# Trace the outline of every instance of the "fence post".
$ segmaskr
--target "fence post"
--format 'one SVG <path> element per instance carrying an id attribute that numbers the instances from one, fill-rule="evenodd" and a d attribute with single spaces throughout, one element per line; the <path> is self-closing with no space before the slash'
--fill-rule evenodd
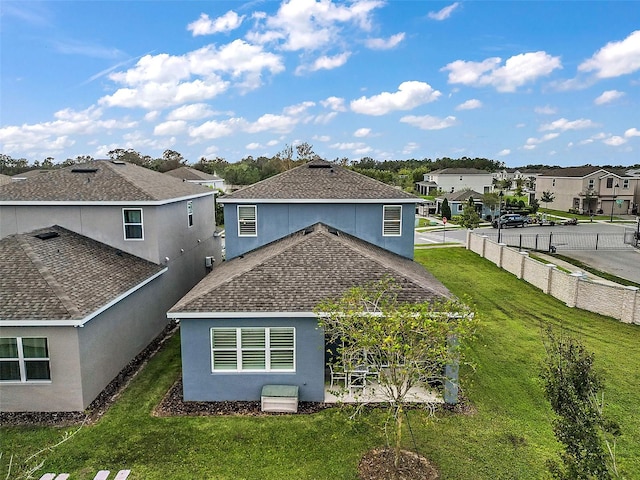
<path id="1" fill-rule="evenodd" d="M 518 278 L 523 280 L 524 276 L 525 262 L 529 255 L 528 252 L 524 251 L 525 252 L 520 251 L 521 256 L 520 269 Z"/>
<path id="2" fill-rule="evenodd" d="M 549 240 L 548 251 L 551 252 L 552 250 L 552 242 L 553 232 L 550 232 L 549 236 Z"/>
<path id="3" fill-rule="evenodd" d="M 621 316 L 620 321 L 627 323 L 634 323 L 636 309 L 640 307 L 637 300 L 639 288 L 632 286 L 626 286 L 625 288 L 623 304 L 621 310 Z"/>
<path id="4" fill-rule="evenodd" d="M 599 233 L 596 233 L 596 237 L 595 250 L 599 249 L 598 248 L 599 238 Z"/>

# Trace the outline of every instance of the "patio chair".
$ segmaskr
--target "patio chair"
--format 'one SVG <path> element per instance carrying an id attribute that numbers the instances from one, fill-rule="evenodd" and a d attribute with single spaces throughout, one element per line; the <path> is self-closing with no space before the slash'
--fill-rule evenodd
<path id="1" fill-rule="evenodd" d="M 354 391 L 360 390 L 364 394 L 366 388 L 367 382 L 367 377 L 369 373 L 368 369 L 364 367 L 356 367 L 355 369 L 348 372 L 348 387 L 350 395 L 354 395 Z"/>
<path id="2" fill-rule="evenodd" d="M 344 387 L 347 388 L 348 374 L 344 371 L 335 371 L 333 365 L 329 364 L 330 372 L 330 386 L 331 390 L 336 382 L 344 382 Z"/>

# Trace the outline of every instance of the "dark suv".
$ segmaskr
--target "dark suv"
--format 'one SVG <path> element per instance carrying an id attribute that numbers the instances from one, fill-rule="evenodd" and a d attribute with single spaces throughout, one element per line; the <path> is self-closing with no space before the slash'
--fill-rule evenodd
<path id="1" fill-rule="evenodd" d="M 511 226 L 516 227 L 524 227 L 528 222 L 527 217 L 517 214 L 506 214 L 499 217 L 500 225 L 502 228 Z M 491 225 L 495 228 L 498 228 L 498 219 L 494 219 Z"/>

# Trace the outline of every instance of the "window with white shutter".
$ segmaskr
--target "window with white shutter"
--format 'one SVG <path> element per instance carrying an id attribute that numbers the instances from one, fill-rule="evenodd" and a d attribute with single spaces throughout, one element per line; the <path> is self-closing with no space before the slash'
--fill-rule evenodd
<path id="1" fill-rule="evenodd" d="M 402 205 L 384 205 L 383 208 L 383 236 L 401 236 Z"/>
<path id="2" fill-rule="evenodd" d="M 238 236 L 257 236 L 257 207 L 254 205 L 238 205 Z"/>

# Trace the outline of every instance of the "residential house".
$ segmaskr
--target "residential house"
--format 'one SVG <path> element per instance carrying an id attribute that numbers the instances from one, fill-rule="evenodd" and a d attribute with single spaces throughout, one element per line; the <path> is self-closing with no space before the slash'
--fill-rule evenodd
<path id="1" fill-rule="evenodd" d="M 184 400 L 192 401 L 259 400 L 263 385 L 297 385 L 301 401 L 324 401 L 326 350 L 324 334 L 318 327 L 315 308 L 323 299 L 339 297 L 351 287 L 391 276 L 401 286 L 400 301 L 421 302 L 450 296 L 448 290 L 421 266 L 412 260 L 415 205 L 420 199 L 329 162 L 315 160 L 223 198 L 227 228 L 227 252 L 233 252 L 215 274 L 205 278 L 169 311 L 168 316 L 179 321 L 181 332 Z M 403 237 L 410 239 L 410 250 Z"/>
<path id="2" fill-rule="evenodd" d="M 420 198 L 348 169 L 323 160 L 314 160 L 303 165 L 221 197 L 218 201 L 224 205 L 226 248 L 226 258 L 230 259 L 269 243 L 313 224 L 321 222 L 408 258 L 413 258 L 416 203 L 423 202 Z"/>
<path id="3" fill-rule="evenodd" d="M 617 169 L 602 168 L 593 166 L 552 169 L 543 172 L 537 177 L 535 195 L 540 202 L 544 192 L 551 192 L 554 196 L 553 202 L 547 205 L 551 208 L 563 211 L 575 210 L 586 215 L 590 212 L 603 214 L 624 215 L 637 213 L 638 203 L 640 203 L 640 177 L 629 174 L 623 170 Z M 542 201 L 541 206 L 547 206 Z"/>
<path id="4" fill-rule="evenodd" d="M 214 175 L 186 166 L 183 166 L 176 169 L 165 172 L 166 174 L 184 181 L 197 184 L 225 192 L 228 190 L 224 180 L 218 176 Z"/>
<path id="5" fill-rule="evenodd" d="M 483 170 L 472 168 L 445 168 L 424 174 L 424 178 L 422 182 L 416 182 L 416 190 L 422 195 L 434 195 L 438 192 L 445 192 L 450 193 L 463 190 L 472 190 L 484 193 L 488 193 L 493 191 L 493 173 Z"/>
<path id="6" fill-rule="evenodd" d="M 481 218 L 483 218 L 487 215 L 491 215 L 494 213 L 488 208 L 484 207 L 483 200 L 483 194 L 481 194 L 472 190 L 464 190 L 455 192 L 442 194 L 436 198 L 436 210 L 437 214 L 441 214 L 442 210 L 442 203 L 446 197 L 452 216 L 457 215 L 462 215 L 465 206 L 469 204 L 469 199 L 473 198 L 476 211 Z"/>
<path id="7" fill-rule="evenodd" d="M 24 356 L 24 338 L 44 339 L 51 370 L 51 379 L 34 383 L 22 371 L 29 366 L 20 362 L 20 381 L 15 380 L 15 370 L 3 372 L 0 378 L 0 410 L 11 411 L 21 410 L 70 411 L 82 410 L 167 324 L 166 311 L 211 270 L 211 266 L 221 262 L 221 240 L 215 236 L 214 191 L 122 161 L 93 161 L 88 163 L 50 171 L 46 174 L 0 186 L 0 255 L 6 263 L 15 255 L 22 257 L 24 268 L 13 269 L 7 264 L 1 276 L 2 294 L 8 296 L 0 304 L 0 334 L 6 350 Z M 50 289 L 39 296 L 31 294 L 34 276 L 43 278 Z M 124 290 L 108 283 L 119 278 L 117 271 L 122 272 Z M 106 286 L 102 296 L 93 295 L 101 281 Z M 50 231 L 53 237 L 43 239 L 33 236 Z M 58 301 L 62 307 L 49 312 L 49 305 Z M 25 304 L 18 311 L 9 299 Z M 84 250 L 74 245 L 92 243 Z M 95 275 L 95 286 L 86 277 Z"/>

